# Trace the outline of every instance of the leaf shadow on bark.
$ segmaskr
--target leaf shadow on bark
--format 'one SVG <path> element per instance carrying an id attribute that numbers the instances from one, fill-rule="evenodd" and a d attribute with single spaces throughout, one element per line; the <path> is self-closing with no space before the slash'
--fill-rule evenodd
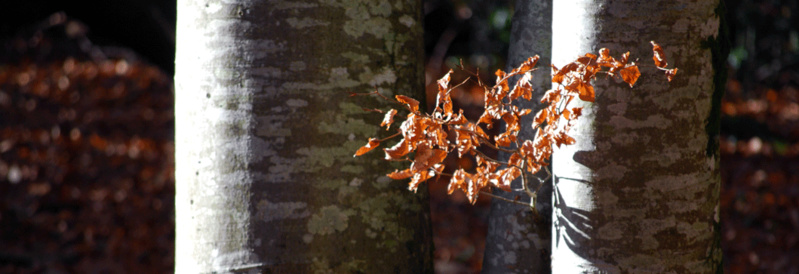
<path id="1" fill-rule="evenodd" d="M 597 248 L 590 242 L 594 239 L 590 238 L 588 231 L 596 228 L 596 221 L 591 219 L 588 211 L 573 207 L 566 204 L 558 186 L 559 180 L 569 180 L 587 184 L 592 183 L 586 180 L 573 178 L 555 176 L 553 188 L 553 217 L 553 249 L 557 249 L 561 244 L 565 244 L 572 252 L 587 262 L 596 267 L 608 264 L 596 258 L 596 254 L 589 254 Z M 560 240 L 563 235 L 563 241 Z"/>

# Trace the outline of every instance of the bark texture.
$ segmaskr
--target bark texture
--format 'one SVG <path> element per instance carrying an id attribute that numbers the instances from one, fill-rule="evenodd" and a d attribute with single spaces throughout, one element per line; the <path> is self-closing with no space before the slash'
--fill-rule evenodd
<path id="1" fill-rule="evenodd" d="M 364 112 L 361 107 L 385 108 L 387 103 L 371 97 L 348 97 L 346 92 L 369 92 L 376 88 L 386 96 L 401 94 L 423 99 L 423 53 L 421 1 L 402 2 L 346 0 L 295 1 L 271 0 L 178 0 L 176 72 L 176 273 L 238 272 L 274 273 L 432 273 L 432 247 L 426 186 L 415 193 L 409 192 L 403 183 L 391 180 L 383 175 L 398 167 L 381 159 L 379 150 L 357 159 L 351 155 L 370 138 L 385 133 L 377 126 L 382 116 Z"/>
<path id="2" fill-rule="evenodd" d="M 574 145 L 556 149 L 553 158 L 555 181 L 553 208 L 552 245 L 552 273 L 708 273 L 720 271 L 721 252 L 716 236 L 719 232 L 719 158 L 715 144 L 716 132 L 706 126 L 718 113 L 716 103 L 714 75 L 725 72 L 714 65 L 709 41 L 717 41 L 720 18 L 714 13 L 719 1 L 582 0 L 556 1 L 553 14 L 553 64 L 559 67 L 587 52 L 596 54 L 600 48 L 608 48 L 615 57 L 629 50 L 633 59 L 638 58 L 642 76 L 633 89 L 622 82 L 599 78 L 595 81 L 597 98 L 595 103 L 572 103 L 584 107 L 583 114 L 571 132 L 578 142 Z M 652 65 L 652 47 L 649 40 L 654 40 L 664 47 L 670 65 L 679 67 L 679 73 L 673 82 L 667 83 L 664 74 Z"/>
<path id="3" fill-rule="evenodd" d="M 551 180 L 540 189 L 536 206 L 539 216 L 535 216 L 529 207 L 493 199 L 488 222 L 488 228 L 482 273 L 550 273 L 550 267 Z M 552 85 L 549 66 L 550 60 L 552 29 L 552 0 L 521 0 L 516 2 L 515 11 L 512 18 L 512 22 L 508 63 L 508 71 L 536 54 L 541 57 L 538 63 L 538 70 L 533 73 L 534 100 L 528 101 L 523 100 L 519 107 L 533 109 L 534 114 L 542 107 L 537 99 Z M 520 139 L 532 139 L 536 136 L 531 126 L 533 115 L 529 115 L 522 118 L 523 129 L 519 134 Z M 492 193 L 512 200 L 520 193 L 497 190 Z M 514 189 L 521 189 L 521 179 L 511 184 Z M 501 161 L 507 160 L 509 155 L 500 152 Z M 533 180 L 531 187 L 538 187 L 537 181 Z"/>

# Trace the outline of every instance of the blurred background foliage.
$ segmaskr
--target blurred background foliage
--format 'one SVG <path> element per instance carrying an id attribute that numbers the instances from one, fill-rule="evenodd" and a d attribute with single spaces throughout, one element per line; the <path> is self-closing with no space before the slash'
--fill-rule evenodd
<path id="1" fill-rule="evenodd" d="M 35 0 L 0 2 L 0 273 L 138 272 L 172 272 L 173 263 L 174 220 L 173 95 L 175 1 L 143 0 L 100 1 L 57 1 Z M 732 47 L 728 60 L 728 80 L 722 106 L 722 242 L 727 273 L 799 273 L 799 171 L 799 7 L 796 1 L 782 0 L 725 0 Z M 432 102 L 435 80 L 462 61 L 467 68 L 481 71 L 482 80 L 491 83 L 493 70 L 505 68 L 514 1 L 462 0 L 424 0 L 427 98 Z M 474 273 L 480 270 L 490 200 L 482 199 L 471 207 L 462 194 L 447 196 L 444 183 L 431 183 L 437 273 Z M 478 113 L 482 102 L 482 89 L 472 83 L 460 87 L 453 96 L 467 113 Z"/>

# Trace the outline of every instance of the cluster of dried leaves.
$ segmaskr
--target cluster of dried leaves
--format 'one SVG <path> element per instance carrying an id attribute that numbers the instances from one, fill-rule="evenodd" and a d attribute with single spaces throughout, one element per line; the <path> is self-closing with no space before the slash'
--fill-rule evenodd
<path id="1" fill-rule="evenodd" d="M 532 100 L 533 88 L 530 82 L 539 57 L 531 57 L 516 68 L 507 73 L 501 70 L 496 71 L 497 80 L 495 85 L 490 87 L 480 84 L 484 89 L 484 112 L 476 123 L 468 121 L 461 111 L 454 113 L 451 93 L 457 86 L 450 86 L 452 70 L 439 80 L 435 108 L 431 114 L 419 112 L 419 101 L 399 94 L 392 100 L 375 91 L 366 95 L 374 94 L 401 105 L 408 113 L 396 134 L 383 139 L 371 138 L 366 145 L 357 150 L 354 156 L 363 155 L 388 140 L 401 135 L 403 139 L 390 148 L 383 148 L 386 160 L 411 162 L 410 167 L 401 171 L 397 170 L 386 176 L 397 180 L 411 178 L 409 189 L 415 191 L 420 183 L 435 176 L 445 175 L 451 177 L 448 188 L 450 194 L 457 189 L 462 190 L 473 205 L 480 192 L 491 195 L 483 190 L 490 187 L 511 191 L 511 181 L 522 178 L 523 191 L 532 198 L 530 205 L 534 205 L 537 190 L 528 189 L 525 173 L 534 174 L 544 169 L 550 174 L 546 166 L 555 146 L 575 144 L 575 139 L 567 134 L 582 113 L 582 107 L 567 107 L 575 97 L 592 103 L 596 96 L 591 81 L 599 74 L 604 73 L 611 77 L 617 76 L 632 87 L 641 75 L 635 62 L 629 62 L 629 51 L 617 59 L 610 56 L 608 48 L 599 50 L 599 56 L 589 53 L 560 68 L 552 66 L 552 82 L 557 83 L 556 87 L 545 92 L 539 101 L 547 106 L 536 113 L 531 126 L 537 131 L 533 139 L 521 140 L 518 136 L 522 128 L 521 117 L 532 113 L 531 109 L 519 109 L 513 102 L 517 100 Z M 477 165 L 473 173 L 460 168 L 451 174 L 444 173 L 443 161 L 452 152 L 457 152 L 458 157 L 474 157 Z M 655 65 L 665 71 L 670 82 L 678 69 L 665 69 L 667 62 L 662 48 L 652 41 Z M 510 154 L 508 161 L 501 161 L 490 157 L 478 150 L 481 145 Z M 386 114 L 381 124 L 388 131 L 398 112 L 395 108 L 386 112 L 376 109 L 369 110 Z M 491 129 L 500 120 L 506 124 L 504 131 L 494 136 L 489 136 L 481 126 Z M 513 88 L 508 84 L 512 76 L 520 76 Z M 454 132 L 453 142 L 448 136 Z"/>

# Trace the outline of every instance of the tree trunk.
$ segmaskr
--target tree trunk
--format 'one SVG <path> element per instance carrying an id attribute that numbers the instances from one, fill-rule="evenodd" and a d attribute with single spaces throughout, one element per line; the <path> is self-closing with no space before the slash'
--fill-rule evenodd
<path id="1" fill-rule="evenodd" d="M 377 151 L 363 157 L 353 158 L 353 153 L 371 137 L 386 134 L 377 126 L 383 116 L 365 112 L 361 107 L 386 109 L 387 103 L 373 97 L 348 97 L 347 92 L 370 92 L 376 88 L 385 95 L 402 94 L 423 99 L 423 53 L 421 0 L 406 2 L 330 0 L 322 1 L 178 0 L 176 76 L 176 273 L 238 272 L 297 273 L 432 273 L 432 248 L 427 191 L 424 186 L 415 194 L 407 190 L 405 184 L 391 180 L 383 175 L 399 167 L 381 159 L 383 155 Z"/>
<path id="2" fill-rule="evenodd" d="M 482 273 L 550 273 L 551 181 L 540 188 L 536 205 L 539 216 L 535 216 L 529 207 L 493 199 L 489 217 Z M 512 69 L 537 53 L 541 58 L 538 63 L 538 70 L 533 73 L 534 100 L 529 101 L 521 100 L 520 108 L 530 108 L 535 113 L 542 107 L 536 98 L 551 87 L 550 60 L 552 29 L 552 0 L 521 0 L 516 2 L 516 7 L 512 20 L 509 54 L 507 61 L 508 66 L 507 71 Z M 519 135 L 520 139 L 534 139 L 535 133 L 531 127 L 533 115 L 526 115 L 522 120 L 523 128 Z M 496 190 L 492 193 L 513 200 L 519 193 Z M 512 186 L 515 190 L 521 188 L 521 180 L 516 180 Z M 501 160 L 506 161 L 510 155 L 500 153 Z M 530 185 L 536 188 L 538 183 L 534 182 Z"/>
<path id="3" fill-rule="evenodd" d="M 716 13 L 719 1 L 572 0 L 555 2 L 553 14 L 553 64 L 559 67 L 587 52 L 596 54 L 600 48 L 608 48 L 615 58 L 629 50 L 633 60 L 638 59 L 642 76 L 633 88 L 622 82 L 599 77 L 594 81 L 598 96 L 595 103 L 573 101 L 572 106 L 583 105 L 583 114 L 570 133 L 578 143 L 556 149 L 553 158 L 555 182 L 552 235 L 552 273 L 600 272 L 607 273 L 704 273 L 720 271 L 721 252 L 719 244 L 719 160 L 717 146 L 718 106 L 724 83 L 713 80 L 716 75 L 725 73 L 724 68 L 718 66 L 714 43 L 718 41 L 720 18 Z M 668 83 L 664 74 L 653 66 L 651 39 L 663 46 L 670 65 L 680 68 L 677 77 Z"/>

